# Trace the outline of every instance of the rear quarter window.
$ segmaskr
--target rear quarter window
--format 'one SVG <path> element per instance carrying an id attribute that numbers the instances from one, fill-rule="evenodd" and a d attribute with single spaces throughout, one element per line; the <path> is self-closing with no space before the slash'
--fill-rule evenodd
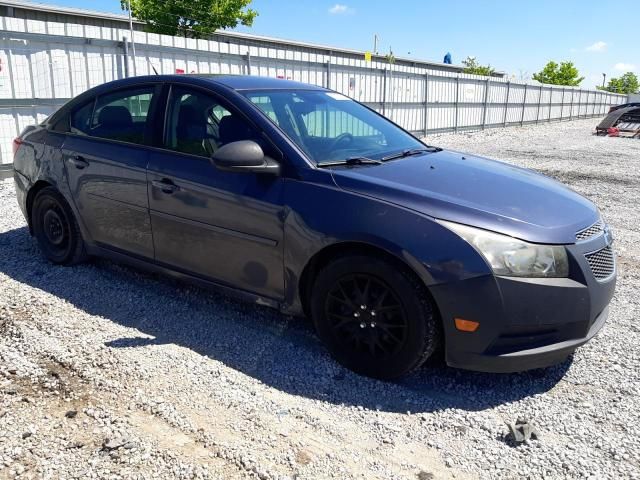
<path id="1" fill-rule="evenodd" d="M 94 103 L 93 100 L 71 113 L 70 120 L 65 116 L 54 126 L 54 130 L 59 131 L 63 131 L 57 128 L 59 123 L 64 122 L 68 122 L 68 126 L 71 133 L 89 135 L 90 133 L 90 126 Z M 62 128 L 61 124 L 60 128 Z"/>

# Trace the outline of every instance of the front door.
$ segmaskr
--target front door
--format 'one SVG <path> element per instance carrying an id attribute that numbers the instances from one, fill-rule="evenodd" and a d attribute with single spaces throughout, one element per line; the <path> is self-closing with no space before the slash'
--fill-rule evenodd
<path id="1" fill-rule="evenodd" d="M 69 131 L 62 146 L 62 152 L 70 188 L 81 218 L 92 239 L 97 245 L 152 259 L 154 254 L 148 203 L 146 169 L 148 161 L 148 148 L 144 145 L 149 135 L 147 121 L 157 90 L 153 84 L 120 90 L 99 96 L 71 113 Z"/>
<path id="2" fill-rule="evenodd" d="M 282 299 L 284 290 L 283 269 L 283 232 L 282 199 L 283 181 L 280 177 L 250 173 L 234 173 L 217 170 L 210 161 L 210 157 L 221 145 L 238 140 L 259 138 L 251 126 L 222 99 L 205 91 L 174 85 L 169 95 L 163 148 L 150 153 L 148 172 L 150 210 L 156 261 L 167 266 L 250 292 L 276 299 Z"/>

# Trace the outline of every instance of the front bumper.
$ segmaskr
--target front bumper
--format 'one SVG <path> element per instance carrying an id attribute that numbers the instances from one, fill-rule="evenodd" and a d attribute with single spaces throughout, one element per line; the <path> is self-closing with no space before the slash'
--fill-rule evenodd
<path id="1" fill-rule="evenodd" d="M 453 350 L 447 352 L 447 364 L 453 367 L 492 373 L 509 373 L 552 366 L 562 362 L 579 347 L 593 338 L 603 326 L 608 316 L 608 307 L 600 313 L 584 337 L 523 350 L 519 350 L 509 353 L 493 355 L 460 352 Z"/>
<path id="2" fill-rule="evenodd" d="M 595 336 L 605 323 L 609 311 L 608 306 L 614 293 L 616 280 L 615 273 L 602 282 L 594 277 L 585 255 L 610 245 L 610 239 L 604 236 L 566 247 L 570 260 L 570 278 L 548 279 L 526 279 L 488 275 L 430 287 L 441 314 L 445 336 L 445 353 L 447 364 L 453 367 L 486 372 L 506 373 L 546 367 L 562 362 L 579 347 Z M 477 321 L 481 325 L 474 333 L 455 330 L 454 318 Z"/>

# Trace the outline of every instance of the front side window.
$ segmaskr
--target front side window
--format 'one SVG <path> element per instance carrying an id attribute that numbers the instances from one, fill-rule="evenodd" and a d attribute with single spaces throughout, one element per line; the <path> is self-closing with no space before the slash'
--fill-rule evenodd
<path id="1" fill-rule="evenodd" d="M 70 128 L 72 133 L 138 144 L 143 144 L 150 106 L 154 95 L 154 86 L 138 87 L 101 95 L 96 100 L 81 107 L 71 114 Z"/>
<path id="2" fill-rule="evenodd" d="M 249 91 L 244 93 L 257 107 L 304 151 L 316 164 L 344 160 L 350 157 L 358 156 L 376 159 L 407 149 L 424 149 L 425 145 L 390 122 L 361 105 L 342 95 L 332 92 L 305 90 L 275 90 L 273 91 Z"/>
<path id="3" fill-rule="evenodd" d="M 201 91 L 183 87 L 173 86 L 170 97 L 164 143 L 166 148 L 180 152 L 210 158 L 218 148 L 225 144 L 241 140 L 258 140 L 259 136 L 245 120 L 227 109 L 216 97 Z"/>

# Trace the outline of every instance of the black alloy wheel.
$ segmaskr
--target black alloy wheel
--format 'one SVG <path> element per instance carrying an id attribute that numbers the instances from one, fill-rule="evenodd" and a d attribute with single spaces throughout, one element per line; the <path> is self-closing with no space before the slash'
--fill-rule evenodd
<path id="1" fill-rule="evenodd" d="M 368 274 L 351 274 L 338 279 L 326 297 L 325 306 L 325 315 L 336 338 L 340 339 L 345 345 L 364 355 L 369 355 L 373 358 L 382 359 L 396 354 L 404 345 L 408 328 L 407 315 L 393 290 L 381 280 Z"/>
<path id="2" fill-rule="evenodd" d="M 420 367 L 440 344 L 441 328 L 436 309 L 426 288 L 413 272 L 391 259 L 360 255 L 339 257 L 321 269 L 317 275 L 311 291 L 310 310 L 318 335 L 335 359 L 343 365 L 359 374 L 381 379 L 388 380 L 402 376 Z"/>

